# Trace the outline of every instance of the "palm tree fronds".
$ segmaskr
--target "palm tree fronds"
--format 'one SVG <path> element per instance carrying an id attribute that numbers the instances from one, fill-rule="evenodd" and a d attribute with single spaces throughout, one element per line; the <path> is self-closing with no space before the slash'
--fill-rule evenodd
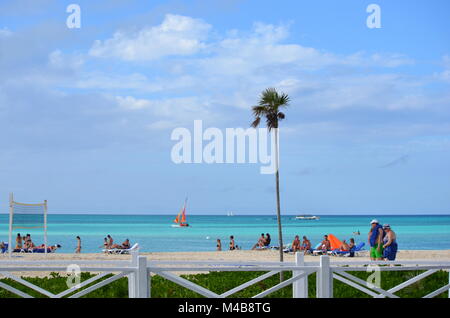
<path id="1" fill-rule="evenodd" d="M 259 126 L 261 118 L 262 117 L 256 117 L 254 121 L 252 122 L 251 127 L 255 128 Z"/>
<path id="2" fill-rule="evenodd" d="M 270 132 L 272 128 L 278 128 L 278 118 L 277 113 L 270 113 L 266 115 L 266 124 Z"/>
<path id="3" fill-rule="evenodd" d="M 265 115 L 267 111 L 267 108 L 263 106 L 254 106 L 252 107 L 253 115 L 256 117 L 260 117 Z"/>

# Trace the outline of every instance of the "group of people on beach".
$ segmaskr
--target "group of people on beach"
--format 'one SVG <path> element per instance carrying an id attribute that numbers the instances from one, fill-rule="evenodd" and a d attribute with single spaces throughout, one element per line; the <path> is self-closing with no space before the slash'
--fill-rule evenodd
<path id="1" fill-rule="evenodd" d="M 387 260 L 391 261 L 395 260 L 398 247 L 396 234 L 391 228 L 389 224 L 385 224 L 381 226 L 378 220 L 375 219 L 371 221 L 371 228 L 368 234 L 368 241 L 370 245 L 370 256 L 371 260 Z"/>
<path id="2" fill-rule="evenodd" d="M 391 228 L 389 224 L 384 224 L 382 227 L 377 219 L 371 220 L 371 228 L 368 234 L 368 240 L 370 247 L 370 258 L 373 260 L 387 260 L 391 261 L 395 260 L 398 247 L 396 234 Z M 299 252 L 303 251 L 306 254 L 314 251 L 311 246 L 311 243 L 306 236 L 303 236 L 303 240 L 301 243 L 298 235 L 296 235 L 292 243 L 290 251 L 295 252 Z M 350 238 L 349 243 L 344 240 L 338 250 L 341 252 L 349 252 L 349 256 L 354 256 L 354 251 L 356 247 L 354 238 Z M 316 250 L 326 255 L 328 252 L 332 251 L 330 239 L 328 239 L 328 235 L 324 235 L 324 238 Z M 353 234 L 359 235 L 359 231 Z"/>
<path id="3" fill-rule="evenodd" d="M 114 244 L 114 242 L 113 238 L 109 235 L 106 235 L 108 236 L 104 238 L 104 242 L 102 246 L 100 246 L 100 248 L 109 249 L 128 249 L 132 246 L 130 246 L 130 242 L 128 238 L 120 245 L 118 244 Z"/>
<path id="4" fill-rule="evenodd" d="M 370 247 L 370 256 L 372 260 L 395 260 L 398 247 L 396 240 L 396 234 L 391 228 L 389 224 L 380 225 L 378 220 L 371 220 L 371 228 L 368 234 L 368 240 Z M 302 252 L 306 254 L 315 252 L 310 241 L 305 235 L 301 241 L 300 236 L 296 234 L 290 248 L 285 250 L 292 252 Z M 348 244 L 346 240 L 343 240 L 339 248 L 333 251 L 348 252 L 348 256 L 353 257 L 355 253 L 356 244 L 354 238 L 350 238 Z M 270 233 L 262 233 L 257 242 L 252 248 L 252 250 L 269 248 L 271 241 Z M 332 251 L 331 244 L 328 235 L 324 235 L 323 239 L 316 250 L 326 255 L 327 253 Z M 234 250 L 239 249 L 234 240 L 234 236 L 230 236 L 229 250 Z M 216 251 L 222 251 L 222 244 L 220 239 L 217 239 Z M 356 235 L 360 235 L 359 229 L 355 234 Z"/>
<path id="5" fill-rule="evenodd" d="M 294 253 L 303 251 L 305 254 L 309 252 L 311 249 L 311 243 L 309 239 L 305 236 L 303 236 L 303 239 L 301 243 L 299 236 L 300 235 L 296 235 L 291 245 L 292 250 Z"/>
<path id="6" fill-rule="evenodd" d="M 352 253 L 356 247 L 355 241 L 354 238 L 350 238 L 350 243 L 347 243 L 346 240 L 343 240 L 342 243 L 337 250 L 337 251 L 342 252 L 350 252 L 349 256 L 353 257 L 355 253 Z M 331 243 L 328 237 L 328 235 L 324 235 L 324 239 L 323 240 L 317 249 L 317 250 L 322 251 L 322 254 L 327 254 L 329 250 L 330 251 L 332 250 L 331 245 Z"/>
<path id="7" fill-rule="evenodd" d="M 31 238 L 31 234 L 27 234 L 23 237 L 19 232 L 16 237 L 16 245 L 14 251 L 14 252 L 23 251 L 33 251 L 38 250 L 45 249 L 46 245 L 44 244 L 39 245 L 35 245 Z M 47 245 L 47 250 L 48 252 L 52 252 L 61 247 L 61 245 L 56 244 L 58 245 L 50 245 L 52 246 Z"/>
<path id="8" fill-rule="evenodd" d="M 256 244 L 252 247 L 252 250 L 259 249 L 269 248 L 271 242 L 271 238 L 269 232 L 268 234 L 267 232 L 265 236 L 264 233 L 262 233 Z"/>
<path id="9" fill-rule="evenodd" d="M 106 250 L 113 249 L 128 249 L 131 247 L 130 242 L 128 238 L 120 245 L 118 244 L 114 244 L 114 241 L 111 235 L 107 235 L 104 239 L 103 245 L 99 246 L 99 248 L 102 248 Z M 77 242 L 77 246 L 75 250 L 75 253 L 81 253 L 81 240 L 80 235 L 76 237 Z"/>
<path id="10" fill-rule="evenodd" d="M 230 237 L 229 248 L 229 250 L 239 250 L 240 248 L 235 242 L 234 237 L 232 234 Z M 217 239 L 216 250 L 218 251 L 222 251 L 222 244 L 220 239 Z"/>

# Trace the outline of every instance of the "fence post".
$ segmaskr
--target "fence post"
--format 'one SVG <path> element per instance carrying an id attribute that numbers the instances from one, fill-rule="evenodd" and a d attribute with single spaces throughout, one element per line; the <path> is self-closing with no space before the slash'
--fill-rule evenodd
<path id="1" fill-rule="evenodd" d="M 316 294 L 317 298 L 333 298 L 333 281 L 332 272 L 330 266 L 330 258 L 326 255 L 321 255 L 320 258 L 320 266 L 319 270 L 317 274 L 317 289 Z"/>
<path id="2" fill-rule="evenodd" d="M 299 279 L 293 283 L 293 298 L 308 298 L 308 276 L 304 276 L 306 277 Z M 295 262 L 297 266 L 304 266 L 304 254 L 296 251 L 295 256 Z M 293 277 L 302 273 L 304 272 L 302 271 L 293 271 Z"/>
<path id="3" fill-rule="evenodd" d="M 138 256 L 138 264 L 135 276 L 135 286 L 137 287 L 136 292 L 136 297 L 139 298 L 148 298 L 149 296 L 149 284 L 147 266 L 147 258 L 144 256 Z"/>
<path id="4" fill-rule="evenodd" d="M 128 281 L 128 292 L 129 298 L 135 298 L 138 296 L 136 295 L 137 287 L 135 283 L 136 281 L 136 274 L 133 272 L 127 275 Z M 135 268 L 138 266 L 138 262 L 139 250 L 136 250 L 131 252 L 131 256 L 132 256 L 130 265 Z"/>

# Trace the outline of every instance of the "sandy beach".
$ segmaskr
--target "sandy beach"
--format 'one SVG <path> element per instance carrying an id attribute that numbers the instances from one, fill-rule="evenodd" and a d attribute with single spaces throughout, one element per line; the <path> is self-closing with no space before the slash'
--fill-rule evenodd
<path id="1" fill-rule="evenodd" d="M 243 262 L 247 261 L 266 262 L 277 262 L 279 258 L 279 251 L 271 250 L 266 250 L 262 251 L 254 250 L 237 250 L 235 251 L 207 252 L 173 252 L 143 253 L 139 254 L 146 256 L 149 261 L 165 260 L 182 261 L 194 261 L 198 260 L 205 261 L 230 261 Z M 24 254 L 14 255 L 12 260 L 16 261 L 23 260 L 31 261 L 48 260 L 97 260 L 101 261 L 106 260 L 131 260 L 131 255 L 119 255 L 99 253 L 73 254 L 61 254 L 55 253 L 53 254 Z M 450 250 L 400 250 L 397 254 L 397 260 L 435 260 L 450 261 Z M 359 257 L 350 258 L 346 257 L 332 257 L 331 260 L 348 261 L 368 260 L 367 252 Z M 42 272 L 16 272 L 17 275 L 22 276 L 41 277 L 46 276 L 50 273 Z M 284 253 L 284 261 L 289 262 L 294 261 L 294 253 Z M 320 257 L 307 255 L 304 261 L 318 261 Z M 10 260 L 7 255 L 1 255 L 0 262 Z"/>

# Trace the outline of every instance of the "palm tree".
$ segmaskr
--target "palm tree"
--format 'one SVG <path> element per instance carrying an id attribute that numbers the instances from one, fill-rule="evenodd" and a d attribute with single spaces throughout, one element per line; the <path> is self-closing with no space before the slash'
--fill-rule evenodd
<path id="1" fill-rule="evenodd" d="M 282 227 L 281 222 L 280 201 L 279 178 L 279 163 L 278 134 L 279 122 L 285 118 L 285 114 L 279 110 L 289 105 L 290 99 L 288 95 L 284 93 L 279 94 L 275 88 L 268 88 L 260 94 L 259 105 L 251 107 L 255 118 L 251 125 L 251 126 L 255 128 L 259 126 L 262 117 L 266 118 L 266 124 L 270 133 L 274 128 L 275 140 L 275 156 L 276 178 L 276 189 L 277 211 L 278 232 L 279 244 L 280 262 L 283 262 L 283 250 Z M 280 280 L 283 281 L 283 272 L 280 272 Z"/>

